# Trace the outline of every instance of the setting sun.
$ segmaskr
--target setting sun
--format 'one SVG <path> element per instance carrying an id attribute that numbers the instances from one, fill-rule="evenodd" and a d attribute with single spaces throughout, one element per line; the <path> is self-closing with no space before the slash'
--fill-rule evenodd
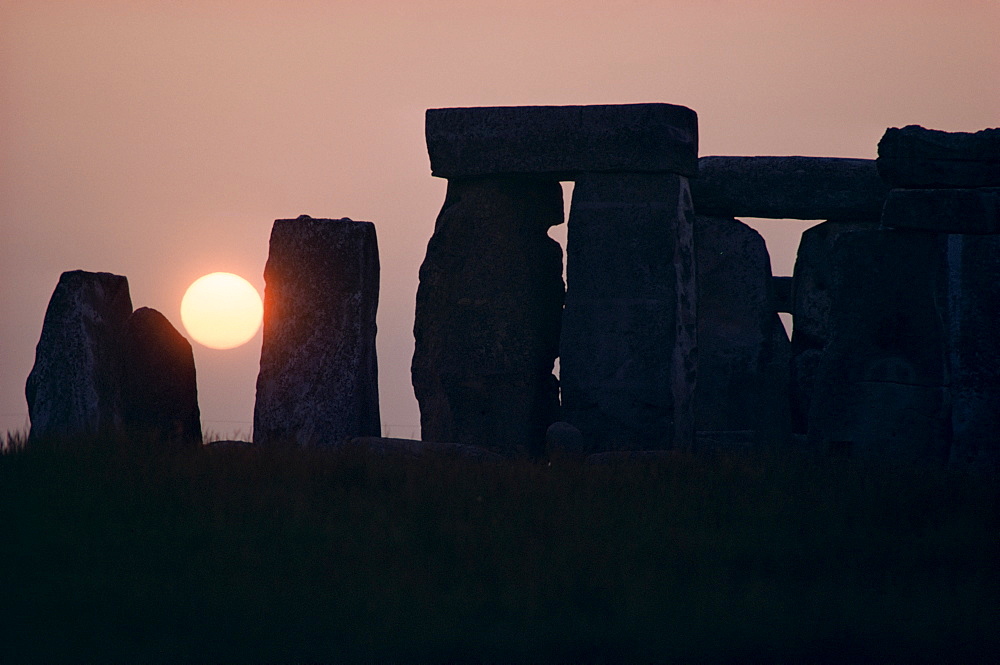
<path id="1" fill-rule="evenodd" d="M 201 277 L 190 285 L 181 301 L 181 317 L 184 327 L 193 339 L 204 346 L 215 349 L 231 349 L 246 343 L 256 334 L 262 322 L 263 306 L 259 293 L 248 281 L 232 273 L 216 272 Z"/>

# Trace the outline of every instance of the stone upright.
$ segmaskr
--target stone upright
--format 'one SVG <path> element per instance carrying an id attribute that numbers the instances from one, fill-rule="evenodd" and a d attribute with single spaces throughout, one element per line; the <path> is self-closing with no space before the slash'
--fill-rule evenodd
<path id="1" fill-rule="evenodd" d="M 369 222 L 302 217 L 274 222 L 265 272 L 264 324 L 260 371 L 257 381 L 253 441 L 264 444 L 287 442 L 307 446 L 337 446 L 356 436 L 377 436 L 381 433 L 375 340 L 379 282 L 379 263 L 375 226 Z"/>

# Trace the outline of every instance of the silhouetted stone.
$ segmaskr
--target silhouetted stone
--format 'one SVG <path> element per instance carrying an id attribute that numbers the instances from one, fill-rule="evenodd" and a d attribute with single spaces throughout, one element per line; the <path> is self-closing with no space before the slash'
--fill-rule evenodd
<path id="1" fill-rule="evenodd" d="M 692 402 L 696 373 L 695 344 L 697 332 L 693 216 L 687 178 L 670 174 L 588 175 L 579 177 L 574 191 L 568 230 L 567 290 L 560 347 L 561 386 L 565 419 L 581 430 L 587 443 L 602 449 L 691 448 L 694 428 Z"/>
<path id="2" fill-rule="evenodd" d="M 545 438 L 546 455 L 553 456 L 580 457 L 591 451 L 584 442 L 582 434 L 579 429 L 567 422 L 561 421 L 551 424 L 546 431 Z"/>
<path id="3" fill-rule="evenodd" d="M 124 426 L 134 431 L 152 432 L 169 441 L 196 445 L 201 443 L 202 437 L 197 391 L 195 364 L 191 345 L 160 312 L 149 308 L 139 308 L 133 312 L 126 322 L 121 341 L 123 362 L 122 385 L 122 417 Z"/>
<path id="4" fill-rule="evenodd" d="M 774 295 L 774 299 L 775 311 L 779 313 L 792 313 L 792 284 L 793 278 L 789 276 L 773 276 L 771 282 Z"/>
<path id="5" fill-rule="evenodd" d="M 578 172 L 672 172 L 691 176 L 697 174 L 697 114 L 689 108 L 663 103 L 614 105 L 487 107 L 430 109 L 426 112 L 426 138 L 433 176 L 449 178 L 489 175 L 511 175 L 546 174 L 562 179 L 573 179 Z"/>
<path id="6" fill-rule="evenodd" d="M 290 441 L 303 445 L 339 445 L 350 437 L 380 435 L 376 347 L 376 316 L 379 287 L 379 262 L 375 226 L 370 222 L 318 219 L 302 216 L 293 220 L 277 220 L 273 226 L 265 273 L 264 324 L 260 371 L 257 381 L 254 427 L 254 443 Z"/>
<path id="7" fill-rule="evenodd" d="M 987 129 L 973 133 L 932 130 L 915 125 L 900 128 L 888 128 L 878 144 L 877 168 L 884 181 L 894 188 L 961 188 L 1000 187 L 1000 128 Z"/>
<path id="8" fill-rule="evenodd" d="M 26 395 L 31 425 L 30 437 L 34 439 L 50 436 L 92 434 L 113 431 L 121 425 L 121 408 L 119 388 L 120 366 L 118 340 L 121 330 L 132 311 L 128 282 L 125 277 L 108 273 L 77 271 L 63 272 L 48 304 L 33 367 L 26 381 Z"/>
<path id="9" fill-rule="evenodd" d="M 588 455 L 585 459 L 585 464 L 596 465 L 648 464 L 659 463 L 667 463 L 677 460 L 680 453 L 678 450 L 669 450 L 658 449 L 654 450 L 630 450 L 608 451 Z"/>
<path id="10" fill-rule="evenodd" d="M 983 188 L 979 189 L 893 189 L 886 200 L 881 222 L 884 227 L 962 234 L 1000 234 L 1000 188 Z"/>
<path id="11" fill-rule="evenodd" d="M 1000 286 L 1000 236 L 946 235 L 948 264 L 949 364 L 952 393 L 951 433 L 952 447 L 950 460 L 953 465 L 1000 473 Z"/>
<path id="12" fill-rule="evenodd" d="M 809 440 L 814 445 L 903 461 L 943 462 L 948 456 L 949 420 L 947 309 L 947 249 L 944 235 L 877 230 L 840 234 L 832 250 L 833 282 L 830 295 L 829 340 L 818 366 L 809 417 Z"/>
<path id="13" fill-rule="evenodd" d="M 807 422 L 817 367 L 830 337 L 829 316 L 835 267 L 832 251 L 835 243 L 840 234 L 875 228 L 868 222 L 838 222 L 828 221 L 807 229 L 801 237 L 794 269 L 792 297 L 793 332 L 791 342 L 791 407 L 793 432 L 805 435 L 808 428 Z"/>
<path id="14" fill-rule="evenodd" d="M 695 427 L 700 436 L 717 431 L 752 431 L 760 443 L 783 443 L 790 434 L 789 396 L 789 342 L 776 311 L 769 254 L 763 239 L 754 229 L 734 219 L 699 216 L 695 218 L 695 246 L 697 254 L 698 330 L 698 374 L 695 395 Z"/>
<path id="15" fill-rule="evenodd" d="M 784 157 L 767 156 L 759 157 L 710 156 L 699 158 L 699 175 L 690 182 L 696 212 L 700 215 L 727 217 L 788 218 L 809 220 L 824 219 L 841 219 L 878 221 L 888 189 L 879 177 L 874 160 L 788 156 Z"/>
<path id="16" fill-rule="evenodd" d="M 551 370 L 558 351 L 560 321 L 563 292 L 561 247 L 546 234 L 549 227 L 563 222 L 562 191 L 558 182 L 513 177 L 452 179 L 421 269 L 414 328 L 415 348 L 412 366 L 412 381 L 421 412 L 422 439 L 480 445 L 505 454 L 541 452 L 546 428 L 555 418 L 558 407 L 558 387 Z"/>

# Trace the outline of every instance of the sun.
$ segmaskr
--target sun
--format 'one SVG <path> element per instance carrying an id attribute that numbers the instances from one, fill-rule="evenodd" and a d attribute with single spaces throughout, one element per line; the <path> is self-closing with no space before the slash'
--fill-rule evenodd
<path id="1" fill-rule="evenodd" d="M 216 272 L 201 277 L 189 286 L 181 302 L 181 319 L 185 328 L 193 339 L 204 346 L 215 349 L 230 349 L 243 345 L 255 336 L 262 323 L 263 307 L 259 293 L 247 280 L 235 274 L 224 272 Z"/>

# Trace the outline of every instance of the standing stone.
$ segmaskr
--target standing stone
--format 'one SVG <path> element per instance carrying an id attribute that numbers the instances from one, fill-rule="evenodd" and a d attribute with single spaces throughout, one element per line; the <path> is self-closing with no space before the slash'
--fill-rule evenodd
<path id="1" fill-rule="evenodd" d="M 886 201 L 881 220 L 882 226 L 886 227 L 956 234 L 1000 234 L 1000 188 L 981 188 L 977 189 L 895 189 L 891 191 Z"/>
<path id="2" fill-rule="evenodd" d="M 422 440 L 479 445 L 507 454 L 522 452 L 540 454 L 547 426 L 557 418 L 558 388 L 551 371 L 558 352 L 561 310 L 564 294 L 561 247 L 546 234 L 549 227 L 563 222 L 562 189 L 557 181 L 510 177 L 452 179 L 421 269 L 414 328 L 415 344 L 411 378 L 420 407 Z"/>
<path id="3" fill-rule="evenodd" d="M 202 438 L 194 359 L 191 345 L 160 312 L 149 308 L 138 308 L 128 319 L 124 328 L 121 343 L 123 362 L 122 385 L 123 423 L 131 431 L 150 432 L 168 441 L 195 446 L 202 442 Z"/>
<path id="4" fill-rule="evenodd" d="M 809 441 L 816 446 L 905 461 L 943 462 L 948 458 L 950 406 L 948 355 L 947 243 L 943 234 L 872 230 L 840 234 L 833 247 L 833 283 L 830 293 L 829 340 L 818 366 L 809 417 Z"/>
<path id="5" fill-rule="evenodd" d="M 835 265 L 832 250 L 841 234 L 875 228 L 868 222 L 847 222 L 827 221 L 808 229 L 802 234 L 795 263 L 792 290 L 793 331 L 791 341 L 791 395 L 792 431 L 805 436 L 808 429 L 808 418 L 817 368 L 830 338 L 829 321 Z"/>
<path id="6" fill-rule="evenodd" d="M 661 174 L 585 174 L 577 178 L 569 220 L 566 301 L 560 346 L 562 394 L 565 420 L 580 429 L 587 443 L 605 450 L 634 449 L 691 448 L 694 433 L 693 396 L 696 369 L 695 346 L 697 331 L 692 201 L 686 177 L 665 173 Z"/>
<path id="7" fill-rule="evenodd" d="M 952 397 L 951 450 L 950 461 L 953 466 L 974 468 L 995 473 L 1000 472 L 1000 286 L 1000 236 L 948 235 L 947 239 L 949 320 L 948 332 Z"/>
<path id="8" fill-rule="evenodd" d="M 52 436 L 71 436 L 112 431 L 122 424 L 119 386 L 120 368 L 117 344 L 120 332 L 132 311 L 128 282 L 125 277 L 108 273 L 78 271 L 63 272 L 48 305 L 33 367 L 27 379 L 26 394 L 31 425 L 30 438 L 35 439 Z"/>
<path id="9" fill-rule="evenodd" d="M 291 442 L 311 446 L 336 446 L 355 436 L 379 436 L 380 424 L 375 338 L 379 283 L 379 263 L 375 227 L 369 222 L 302 217 L 274 222 L 265 273 L 264 324 L 260 371 L 257 381 L 253 439 L 255 443 Z"/>
<path id="10" fill-rule="evenodd" d="M 776 311 L 769 254 L 761 234 L 734 218 L 695 217 L 695 241 L 697 264 L 698 375 L 695 396 L 696 431 L 702 439 L 710 432 L 750 431 L 751 439 L 759 443 L 783 443 L 790 434 L 789 394 L 789 341 Z"/>

